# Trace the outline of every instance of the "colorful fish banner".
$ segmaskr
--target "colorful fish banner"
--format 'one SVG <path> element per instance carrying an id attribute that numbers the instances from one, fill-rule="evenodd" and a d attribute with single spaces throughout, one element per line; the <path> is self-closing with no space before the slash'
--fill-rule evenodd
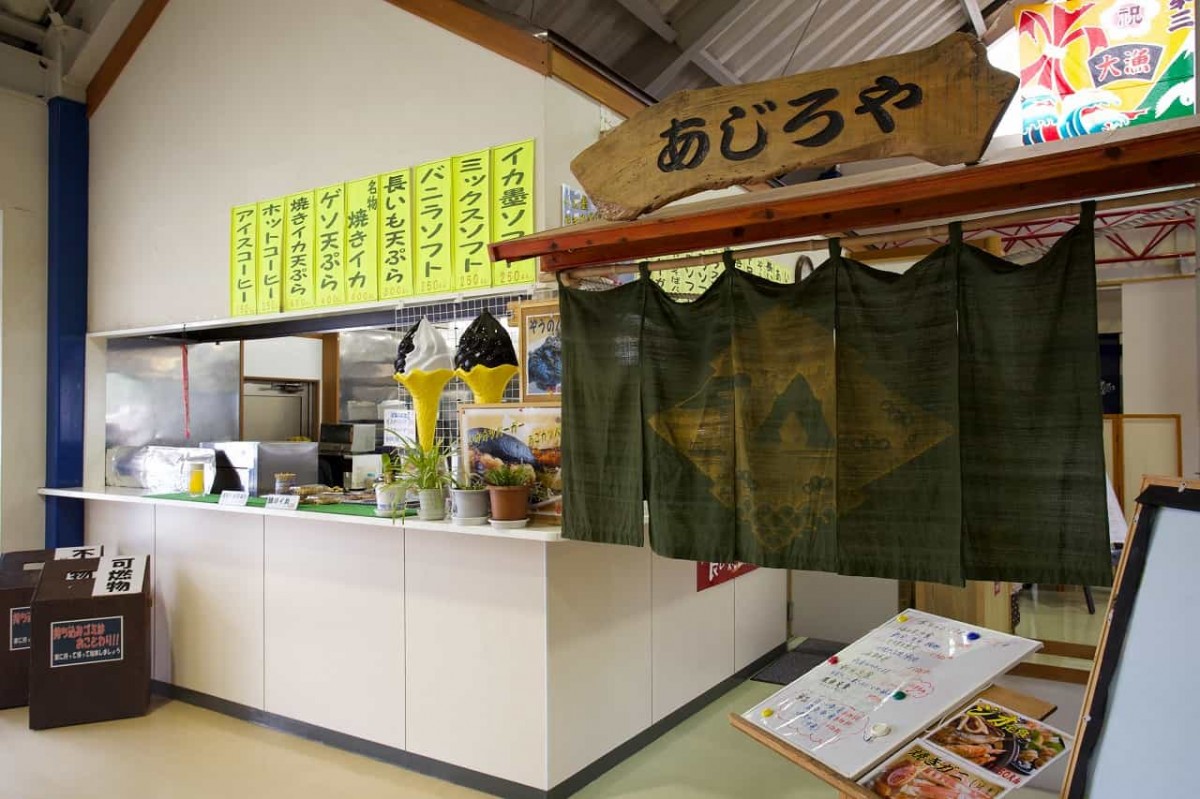
<path id="1" fill-rule="evenodd" d="M 1134 125 L 1195 114 L 1195 0 L 1069 0 L 1065 2 L 1020 6 L 1015 10 L 1019 41 L 1024 142 L 1029 144 L 1062 139 Z"/>

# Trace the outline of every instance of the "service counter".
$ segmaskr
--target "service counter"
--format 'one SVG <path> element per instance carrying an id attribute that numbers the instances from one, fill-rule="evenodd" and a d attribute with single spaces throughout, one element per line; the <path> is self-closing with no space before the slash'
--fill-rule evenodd
<path id="1" fill-rule="evenodd" d="M 505 796 L 564 796 L 615 762 L 609 752 L 629 753 L 694 708 L 723 682 L 757 664 L 784 643 L 786 632 L 786 571 L 762 569 L 698 592 L 696 563 L 659 558 L 648 549 L 567 541 L 552 525 L 505 531 L 435 522 L 338 516 L 151 499 L 129 490 L 44 489 L 43 494 L 85 500 L 85 542 L 106 544 L 123 554 L 151 554 L 154 593 L 153 678 L 170 694 L 237 715 L 261 720 Z"/>

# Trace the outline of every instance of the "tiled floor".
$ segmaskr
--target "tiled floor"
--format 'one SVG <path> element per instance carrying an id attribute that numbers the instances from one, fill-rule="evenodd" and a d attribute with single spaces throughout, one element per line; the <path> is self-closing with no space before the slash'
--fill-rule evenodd
<path id="1" fill-rule="evenodd" d="M 25 709 L 0 711 L 0 799 L 57 799 L 70 796 L 118 796 L 124 799 L 298 799 L 340 797 L 359 799 L 466 799 L 483 795 L 385 764 L 177 702 L 157 701 L 148 717 L 39 732 L 28 731 Z M 762 799 L 835 799 L 834 790 L 729 727 L 726 715 L 750 707 L 775 690 L 775 686 L 747 681 L 575 795 L 581 799 Z M 1052 795 L 1028 790 L 1009 794 L 1014 799 L 1036 799 Z"/>

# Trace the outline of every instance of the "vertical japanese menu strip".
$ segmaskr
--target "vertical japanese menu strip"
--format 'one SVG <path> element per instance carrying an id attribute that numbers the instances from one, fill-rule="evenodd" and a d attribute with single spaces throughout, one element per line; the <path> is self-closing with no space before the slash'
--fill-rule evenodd
<path id="1" fill-rule="evenodd" d="M 534 139 L 497 147 L 491 149 L 492 187 L 492 231 L 494 239 L 504 241 L 531 234 L 535 229 L 534 186 Z M 534 258 L 516 262 L 493 264 L 493 285 L 502 286 L 533 282 L 537 276 Z"/>
<path id="2" fill-rule="evenodd" d="M 254 204 L 233 207 L 231 214 L 231 316 L 253 315 L 257 312 L 256 291 L 256 250 L 257 210 Z"/>
<path id="3" fill-rule="evenodd" d="M 413 273 L 413 261 L 414 257 L 412 179 L 411 170 L 407 168 L 379 176 L 379 186 L 381 198 L 379 213 L 379 299 L 394 299 L 412 295 L 414 290 Z"/>
<path id="4" fill-rule="evenodd" d="M 416 166 L 414 173 L 416 204 L 416 240 L 417 256 L 415 274 L 415 293 L 419 295 L 453 291 L 452 249 L 451 184 L 451 158 Z"/>
<path id="5" fill-rule="evenodd" d="M 314 192 L 308 191 L 288 196 L 286 200 L 286 222 L 285 293 L 283 299 L 283 310 L 288 311 L 312 308 L 315 304 L 315 288 L 313 276 L 314 250 Z"/>
<path id="6" fill-rule="evenodd" d="M 257 254 L 257 310 L 259 314 L 275 313 L 282 310 L 282 279 L 285 254 L 285 234 L 286 198 L 279 198 L 257 204 L 258 247 Z"/>
<path id="7" fill-rule="evenodd" d="M 486 248 L 491 239 L 490 151 L 485 150 L 454 157 L 452 161 L 453 183 L 453 195 L 452 212 L 454 227 L 453 243 L 454 285 L 456 289 L 488 288 L 492 283 L 492 272 Z"/>
<path id="8" fill-rule="evenodd" d="M 346 184 L 346 240 L 345 263 L 346 298 L 349 303 L 373 302 L 379 298 L 378 281 L 379 178 L 371 177 Z"/>
<path id="9" fill-rule="evenodd" d="M 316 305 L 320 307 L 340 305 L 346 302 L 344 262 L 345 232 L 345 184 L 335 184 L 315 190 L 315 227 Z"/>

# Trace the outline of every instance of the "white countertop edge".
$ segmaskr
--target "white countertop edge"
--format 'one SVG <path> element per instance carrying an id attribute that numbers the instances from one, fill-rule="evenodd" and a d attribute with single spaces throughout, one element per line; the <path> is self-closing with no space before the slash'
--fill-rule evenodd
<path id="1" fill-rule="evenodd" d="M 299 511 L 275 510 L 248 506 L 238 507 L 149 498 L 144 490 L 115 488 L 97 489 L 71 488 L 39 488 L 38 493 L 44 496 L 61 497 L 88 500 L 165 505 L 205 511 L 267 515 L 337 523 L 381 526 L 433 532 L 535 541 L 548 543 L 562 541 L 561 526 L 535 522 L 525 529 L 499 530 L 488 525 L 468 526 L 454 524 L 449 521 L 426 521 L 411 517 L 400 519 L 377 518 L 334 514 L 318 514 Z"/>

